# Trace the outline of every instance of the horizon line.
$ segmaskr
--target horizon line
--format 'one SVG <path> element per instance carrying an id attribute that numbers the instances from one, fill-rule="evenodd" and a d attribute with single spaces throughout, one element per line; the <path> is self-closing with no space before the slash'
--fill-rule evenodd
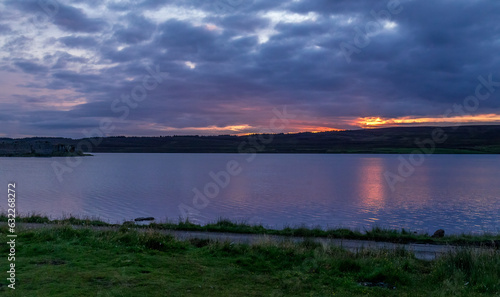
<path id="1" fill-rule="evenodd" d="M 77 140 L 99 138 L 152 138 L 175 137 L 220 137 L 225 136 L 238 137 L 242 137 L 256 135 L 288 135 L 309 133 L 314 134 L 340 132 L 366 130 L 378 130 L 394 128 L 406 129 L 419 128 L 454 128 L 480 126 L 500 126 L 500 124 L 468 123 L 464 125 L 411 125 L 383 126 L 361 127 L 354 129 L 335 129 L 320 131 L 307 131 L 291 132 L 269 133 L 253 133 L 231 134 L 205 135 L 195 134 L 184 134 L 162 135 L 151 136 L 129 135 L 110 135 L 99 137 L 90 137 L 78 138 L 59 136 L 36 136 L 14 137 L 1 136 L 0 139 L 5 139 L 18 140 L 40 138 L 42 139 L 59 138 Z"/>

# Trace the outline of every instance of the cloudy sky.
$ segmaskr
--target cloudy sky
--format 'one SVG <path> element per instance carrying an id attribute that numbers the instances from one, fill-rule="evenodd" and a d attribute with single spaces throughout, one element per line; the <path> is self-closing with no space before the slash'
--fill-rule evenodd
<path id="1" fill-rule="evenodd" d="M 78 138 L 101 131 L 105 135 L 245 134 L 266 131 L 275 111 L 286 109 L 292 117 L 282 132 L 315 131 L 401 125 L 449 125 L 455 123 L 500 123 L 500 0 L 379 1 L 333 0 L 134 0 L 130 1 L 110 0 L 5 0 L 0 3 L 0 137 L 59 136 Z"/>

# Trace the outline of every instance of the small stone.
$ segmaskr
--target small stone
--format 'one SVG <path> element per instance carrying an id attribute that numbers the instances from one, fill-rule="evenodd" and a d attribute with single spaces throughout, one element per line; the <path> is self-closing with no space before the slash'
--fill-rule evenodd
<path id="1" fill-rule="evenodd" d="M 436 230 L 434 234 L 431 236 L 434 238 L 440 238 L 444 237 L 445 231 L 443 229 L 439 229 L 437 230 Z"/>

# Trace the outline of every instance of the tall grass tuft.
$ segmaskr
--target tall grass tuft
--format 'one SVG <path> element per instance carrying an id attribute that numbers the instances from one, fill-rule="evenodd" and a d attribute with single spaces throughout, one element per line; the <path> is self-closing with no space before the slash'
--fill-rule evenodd
<path id="1" fill-rule="evenodd" d="M 436 280 L 441 282 L 445 285 L 450 286 L 463 286 L 475 291 L 484 293 L 491 292 L 500 292 L 500 251 L 495 249 L 489 248 L 489 249 L 466 247 L 451 252 L 436 260 L 433 271 L 433 275 Z"/>

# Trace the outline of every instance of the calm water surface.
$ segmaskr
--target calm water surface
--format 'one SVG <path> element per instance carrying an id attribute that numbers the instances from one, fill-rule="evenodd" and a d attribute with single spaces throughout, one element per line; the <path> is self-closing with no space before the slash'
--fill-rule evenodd
<path id="1" fill-rule="evenodd" d="M 299 225 L 328 227 L 369 228 L 374 225 L 430 232 L 443 227 L 448 233 L 469 232 L 500 232 L 500 155 L 429 155 L 412 175 L 399 182 L 391 189 L 384 175 L 387 171 L 397 173 L 400 162 L 397 155 L 313 155 L 263 154 L 248 162 L 248 156 L 235 154 L 95 154 L 94 157 L 81 158 L 81 164 L 62 175 L 63 181 L 59 181 L 52 167 L 54 162 L 65 164 L 66 158 L 0 158 L 0 185 L 7 193 L 7 182 L 16 182 L 18 191 L 17 211 L 23 214 L 36 212 L 56 218 L 66 215 L 93 216 L 112 222 L 120 222 L 142 216 L 152 216 L 161 220 L 175 220 L 187 213 L 191 220 L 200 223 L 211 222 L 221 217 L 280 228 L 287 225 Z M 242 172 L 231 177 L 225 188 L 216 184 L 211 176 L 225 170 L 230 161 L 238 162 Z M 6 212 L 6 193 L 0 205 L 0 210 Z M 195 199 L 196 189 L 208 196 Z M 224 185 L 225 179 L 218 182 Z"/>

